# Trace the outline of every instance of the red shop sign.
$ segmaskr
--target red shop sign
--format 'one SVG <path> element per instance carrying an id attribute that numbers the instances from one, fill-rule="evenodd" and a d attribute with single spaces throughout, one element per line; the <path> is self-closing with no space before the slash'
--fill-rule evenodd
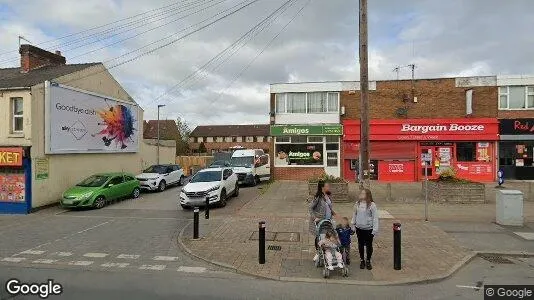
<path id="1" fill-rule="evenodd" d="M 452 141 L 457 140 L 483 140 L 485 141 L 498 140 L 499 136 L 499 124 L 497 119 L 483 118 L 485 119 L 417 119 L 395 120 L 371 120 L 370 125 L 370 140 L 412 140 L 421 141 L 430 140 L 443 141 L 448 140 Z M 360 140 L 360 121 L 344 121 L 344 140 Z"/>
<path id="2" fill-rule="evenodd" d="M 0 148 L 0 166 L 22 166 L 23 158 L 23 148 L 17 147 L 15 148 Z"/>

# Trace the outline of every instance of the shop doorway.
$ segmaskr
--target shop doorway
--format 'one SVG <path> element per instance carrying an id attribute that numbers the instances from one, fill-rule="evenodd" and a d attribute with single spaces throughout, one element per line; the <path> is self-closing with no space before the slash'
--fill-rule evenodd
<path id="1" fill-rule="evenodd" d="M 420 181 L 425 179 L 425 174 L 430 179 L 436 179 L 437 177 L 437 173 L 435 169 L 434 163 L 434 159 L 436 155 L 435 148 L 436 147 L 425 146 L 421 146 L 420 151 L 419 159 L 420 163 L 419 173 L 419 177 Z M 420 158 L 424 155 L 422 154 L 428 154 L 431 158 L 432 156 L 432 161 L 430 162 L 421 162 Z"/>
<path id="2" fill-rule="evenodd" d="M 340 177 L 340 164 L 339 162 L 340 158 L 340 154 L 339 150 L 329 150 L 331 151 L 326 151 L 326 163 L 325 172 L 326 174 L 331 176 Z"/>

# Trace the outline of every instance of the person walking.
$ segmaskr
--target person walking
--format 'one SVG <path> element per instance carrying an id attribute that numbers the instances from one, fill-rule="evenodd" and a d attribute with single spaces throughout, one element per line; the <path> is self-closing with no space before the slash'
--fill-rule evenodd
<path id="1" fill-rule="evenodd" d="M 331 220 L 335 213 L 332 207 L 332 202 L 330 196 L 330 185 L 320 180 L 317 185 L 317 191 L 314 197 L 309 206 L 310 217 L 309 224 L 309 229 L 312 234 L 315 235 L 315 247 L 318 251 L 318 237 L 316 234 L 316 227 L 318 222 L 324 219 Z M 319 255 L 316 253 L 314 260 L 315 262 L 319 257 Z"/>
<path id="2" fill-rule="evenodd" d="M 371 191 L 368 189 L 363 189 L 360 193 L 357 201 L 354 207 L 354 214 L 351 223 L 355 228 L 358 241 L 358 248 L 361 262 L 360 263 L 360 269 L 366 269 L 371 270 L 372 268 L 371 260 L 373 252 L 373 238 L 377 235 L 379 227 L 379 222 L 378 218 L 377 207 L 373 200 Z"/>

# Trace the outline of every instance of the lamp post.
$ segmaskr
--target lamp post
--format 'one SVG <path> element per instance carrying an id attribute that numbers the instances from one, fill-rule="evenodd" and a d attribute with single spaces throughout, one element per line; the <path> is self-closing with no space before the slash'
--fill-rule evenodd
<path id="1" fill-rule="evenodd" d="M 157 106 L 157 144 L 157 163 L 159 166 L 160 160 L 160 108 L 166 106 L 161 104 Z"/>

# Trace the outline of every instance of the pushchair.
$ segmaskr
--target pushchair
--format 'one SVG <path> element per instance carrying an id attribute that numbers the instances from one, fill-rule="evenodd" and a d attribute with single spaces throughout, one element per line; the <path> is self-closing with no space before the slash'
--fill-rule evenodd
<path id="1" fill-rule="evenodd" d="M 316 237 L 319 241 L 325 238 L 326 233 L 328 232 L 337 238 L 338 236 L 333 224 L 332 221 L 326 219 L 318 222 L 316 226 Z M 330 270 L 328 269 L 328 265 L 326 259 L 325 251 L 322 247 L 318 247 L 317 252 L 318 258 L 315 263 L 316 268 L 323 267 L 323 277 L 328 278 L 330 274 Z M 348 275 L 348 268 L 345 261 L 346 257 L 345 253 L 342 253 L 343 261 L 344 268 L 337 267 L 338 262 L 336 257 L 334 255 L 332 261 L 332 266 L 336 269 L 342 270 L 341 271 L 342 276 L 347 277 Z M 338 246 L 338 251 L 340 250 Z"/>

